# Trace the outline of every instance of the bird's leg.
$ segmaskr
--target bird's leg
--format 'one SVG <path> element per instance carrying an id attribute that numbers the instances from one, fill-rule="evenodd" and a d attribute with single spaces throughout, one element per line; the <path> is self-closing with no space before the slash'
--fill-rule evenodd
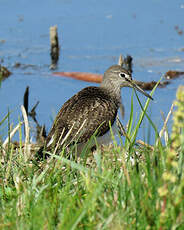
<path id="1" fill-rule="evenodd" d="M 119 108 L 120 109 L 120 113 L 122 117 L 122 119 L 124 119 L 125 111 L 124 104 L 123 106 L 122 101 Z"/>
<path id="2" fill-rule="evenodd" d="M 117 116 L 116 123 L 116 124 L 118 128 L 118 130 L 121 136 L 125 136 L 128 140 L 130 143 L 130 140 L 128 136 L 124 127 L 119 118 L 119 116 Z"/>
<path id="3" fill-rule="evenodd" d="M 118 128 L 118 132 L 119 132 L 121 136 L 126 136 L 126 132 L 125 129 L 122 124 L 119 118 L 119 116 L 117 116 L 116 123 L 116 124 Z"/>

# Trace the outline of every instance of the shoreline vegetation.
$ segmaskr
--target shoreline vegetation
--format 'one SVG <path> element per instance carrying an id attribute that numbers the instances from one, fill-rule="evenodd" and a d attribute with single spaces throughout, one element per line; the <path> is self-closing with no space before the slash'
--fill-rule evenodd
<path id="1" fill-rule="evenodd" d="M 177 91 L 176 98 L 164 122 L 163 129 L 159 131 L 146 113 L 149 103 L 149 98 L 144 106 L 140 104 L 142 111 L 136 122 L 133 119 L 133 103 L 132 103 L 128 127 L 126 131 L 127 136 L 123 137 L 124 141 L 120 138 L 120 144 L 118 145 L 112 132 L 113 144 L 99 148 L 93 153 L 85 149 L 80 157 L 66 160 L 63 149 L 60 155 L 54 155 L 54 153 L 48 153 L 52 156 L 47 160 L 41 162 L 37 162 L 34 157 L 36 152 L 37 146 L 30 143 L 29 124 L 26 112 L 23 105 L 21 108 L 24 119 L 18 125 L 13 128 L 9 128 L 8 136 L 6 140 L 0 144 L 0 220 L 0 229 L 127 229 L 157 229 L 161 230 L 168 229 L 184 229 L 184 124 L 184 86 L 180 86 Z M 140 124 L 145 116 L 149 121 L 149 123 L 155 131 L 155 141 L 154 145 L 145 144 L 142 140 L 136 141 L 136 138 Z M 167 131 L 167 123 L 172 113 L 173 120 L 172 130 L 170 134 Z M 12 142 L 11 139 L 15 132 L 19 132 L 19 143 Z M 21 127 L 23 124 L 25 128 L 25 140 L 23 141 Z M 0 123 L 1 127 L 9 118 L 9 113 Z M 151 93 L 152 95 L 156 87 Z"/>

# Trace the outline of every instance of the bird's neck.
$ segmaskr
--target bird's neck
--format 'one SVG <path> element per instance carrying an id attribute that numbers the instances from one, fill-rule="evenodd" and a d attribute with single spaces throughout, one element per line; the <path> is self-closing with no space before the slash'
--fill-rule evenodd
<path id="1" fill-rule="evenodd" d="M 115 84 L 117 83 L 112 80 L 108 79 L 109 80 L 104 81 L 106 80 L 103 80 L 100 86 L 100 87 L 104 89 L 108 92 L 109 96 L 110 96 L 118 102 L 118 107 L 121 103 L 121 89 L 119 85 L 120 84 Z"/>

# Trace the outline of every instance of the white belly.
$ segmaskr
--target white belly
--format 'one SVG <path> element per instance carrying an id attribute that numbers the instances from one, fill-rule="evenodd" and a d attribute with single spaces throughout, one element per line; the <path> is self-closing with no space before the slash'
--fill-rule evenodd
<path id="1" fill-rule="evenodd" d="M 99 145 L 106 145 L 112 142 L 112 135 L 113 133 L 114 137 L 116 134 L 117 136 L 118 130 L 116 123 L 116 120 L 111 128 L 111 130 L 110 132 L 110 129 L 106 134 L 102 135 L 104 136 L 96 137 L 96 139 Z M 112 131 L 112 133 L 111 135 L 111 131 Z"/>

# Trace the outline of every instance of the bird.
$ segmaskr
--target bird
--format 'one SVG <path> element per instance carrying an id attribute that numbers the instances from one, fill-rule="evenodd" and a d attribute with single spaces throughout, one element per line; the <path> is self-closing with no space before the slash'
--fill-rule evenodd
<path id="1" fill-rule="evenodd" d="M 57 115 L 43 146 L 42 146 L 38 152 L 39 157 L 43 157 L 43 151 L 50 151 L 57 148 L 61 150 L 63 146 L 69 146 L 76 142 L 78 148 L 79 156 L 81 150 L 91 137 L 95 134 L 97 143 L 100 145 L 109 143 L 111 138 L 110 131 L 112 126 L 113 132 L 116 128 L 116 122 L 118 111 L 122 102 L 121 88 L 126 87 L 131 87 L 145 95 L 147 97 L 153 100 L 153 98 L 143 90 L 136 84 L 132 78 L 131 72 L 119 65 L 113 65 L 104 72 L 102 83 L 98 86 L 90 86 L 83 89 L 77 93 L 64 103 Z M 92 145 L 95 145 L 94 141 Z"/>

